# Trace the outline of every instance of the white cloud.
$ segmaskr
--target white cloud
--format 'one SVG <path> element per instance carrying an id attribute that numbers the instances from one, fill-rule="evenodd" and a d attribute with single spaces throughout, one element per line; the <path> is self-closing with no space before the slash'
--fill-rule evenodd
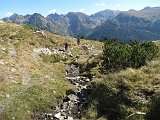
<path id="1" fill-rule="evenodd" d="M 49 12 L 47 13 L 51 14 L 56 12 L 57 10 L 56 9 L 52 9 L 47 11 Z"/>
<path id="2" fill-rule="evenodd" d="M 14 14 L 11 12 L 7 12 L 5 16 L 8 17 L 9 17 Z"/>
<path id="3" fill-rule="evenodd" d="M 87 9 L 82 8 L 78 10 L 80 11 L 78 12 L 83 12 Z"/>
<path id="4" fill-rule="evenodd" d="M 106 7 L 108 5 L 105 3 L 98 3 L 94 6 L 99 7 Z"/>

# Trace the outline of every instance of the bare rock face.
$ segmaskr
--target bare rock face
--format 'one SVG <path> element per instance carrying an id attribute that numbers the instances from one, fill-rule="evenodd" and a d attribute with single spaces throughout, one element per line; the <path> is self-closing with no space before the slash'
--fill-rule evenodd
<path id="1" fill-rule="evenodd" d="M 96 13 L 91 15 L 90 16 L 83 13 L 77 12 L 69 12 L 69 13 L 65 15 L 51 14 L 46 17 L 45 17 L 38 13 L 34 13 L 33 15 L 26 15 L 26 16 L 15 14 L 9 17 L 3 18 L 4 21 L 11 22 L 21 24 L 29 24 L 38 27 L 39 29 L 46 30 L 64 35 L 74 36 L 74 37 L 79 35 L 85 37 L 92 39 L 101 40 L 104 38 L 118 38 L 127 42 L 131 39 L 144 40 L 148 40 L 148 41 L 160 39 L 159 31 L 160 29 L 158 26 L 160 25 L 160 7 L 147 7 L 143 9 L 138 11 L 134 10 L 125 11 L 109 10 L 109 9 L 102 11 Z M 37 30 L 35 33 L 41 34 L 42 36 L 47 38 L 47 37 L 41 30 Z M 3 23 L 3 21 L 0 21 L 0 23 Z"/>

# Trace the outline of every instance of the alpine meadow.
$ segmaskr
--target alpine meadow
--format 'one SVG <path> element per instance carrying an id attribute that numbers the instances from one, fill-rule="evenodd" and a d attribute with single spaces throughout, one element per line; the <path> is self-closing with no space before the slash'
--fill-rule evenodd
<path id="1" fill-rule="evenodd" d="M 24 1 L 18 0 L 13 1 L 7 0 L 1 2 L 0 13 L 0 103 L 0 120 L 160 120 L 160 6 L 159 0 L 139 0 L 139 2 L 129 1 L 102 0 L 74 1 L 70 0 L 66 1 L 62 0 L 42 0 L 38 2 L 31 0 Z"/>

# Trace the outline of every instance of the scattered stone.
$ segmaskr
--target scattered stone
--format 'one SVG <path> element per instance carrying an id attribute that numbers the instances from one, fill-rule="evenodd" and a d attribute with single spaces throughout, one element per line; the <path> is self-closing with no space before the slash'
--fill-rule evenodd
<path id="1" fill-rule="evenodd" d="M 8 94 L 6 94 L 6 98 L 9 98 L 11 96 Z"/>
<path id="2" fill-rule="evenodd" d="M 57 91 L 53 91 L 54 95 L 56 92 Z"/>
<path id="3" fill-rule="evenodd" d="M 61 113 L 60 112 L 56 114 L 53 116 L 58 119 L 61 117 Z"/>
<path id="4" fill-rule="evenodd" d="M 72 82 L 70 83 L 76 86 L 77 92 L 75 92 L 71 90 L 66 91 L 67 97 L 66 96 L 64 100 L 63 98 L 63 103 L 59 104 L 61 105 L 56 106 L 56 111 L 59 113 L 55 114 L 55 115 L 57 119 L 62 120 L 68 120 L 81 119 L 82 114 L 81 110 L 82 110 L 83 105 L 85 105 L 88 98 L 89 92 L 88 92 L 86 83 L 90 81 L 91 80 L 85 77 L 79 76 L 79 66 L 76 64 L 69 64 L 67 68 L 66 77 L 65 77 L 68 81 Z"/>
<path id="5" fill-rule="evenodd" d="M 52 51 L 52 54 L 60 54 L 60 55 L 64 54 L 65 56 L 65 51 L 64 50 L 60 50 L 52 49 L 53 53 Z"/>
<path id="6" fill-rule="evenodd" d="M 6 50 L 6 48 L 2 48 L 2 51 L 5 52 Z"/>
<path id="7" fill-rule="evenodd" d="M 68 107 L 68 102 L 64 102 L 63 104 L 63 108 L 65 111 Z"/>
<path id="8" fill-rule="evenodd" d="M 49 75 L 45 75 L 45 77 L 43 78 L 50 79 L 50 76 Z"/>
<path id="9" fill-rule="evenodd" d="M 72 112 L 70 111 L 67 113 L 72 114 Z"/>
<path id="10" fill-rule="evenodd" d="M 91 79 L 86 79 L 87 82 L 91 81 L 89 80 Z"/>
<path id="11" fill-rule="evenodd" d="M 78 97 L 76 96 L 77 95 L 71 94 L 67 96 L 71 101 L 77 101 L 78 99 Z"/>
<path id="12" fill-rule="evenodd" d="M 17 84 L 18 82 L 14 80 L 12 80 L 11 83 L 13 83 Z"/>
<path id="13" fill-rule="evenodd" d="M 40 54 L 42 53 L 47 55 L 51 55 L 52 54 L 51 50 L 50 50 L 47 48 L 35 48 L 34 47 L 33 52 Z"/>
<path id="14" fill-rule="evenodd" d="M 11 67 L 14 67 L 16 65 L 12 64 L 11 63 Z"/>
<path id="15" fill-rule="evenodd" d="M 51 113 L 45 113 L 45 117 L 48 118 L 50 118 L 54 115 Z"/>
<path id="16" fill-rule="evenodd" d="M 68 120 L 74 120 L 72 117 L 68 116 Z"/>
<path id="17" fill-rule="evenodd" d="M 42 35 L 43 37 L 47 38 L 47 36 L 43 30 L 38 30 L 32 33 L 34 33 L 34 34 L 38 33 Z"/>
<path id="18" fill-rule="evenodd" d="M 10 48 L 9 51 L 11 57 L 14 58 L 16 57 L 16 50 L 15 52 L 14 48 Z"/>
<path id="19" fill-rule="evenodd" d="M 3 65 L 5 64 L 3 60 L 0 60 L 0 64 Z"/>
<path id="20" fill-rule="evenodd" d="M 78 77 L 79 75 L 79 66 L 74 64 L 70 64 L 72 65 L 68 65 L 68 67 L 67 74 L 68 72 L 67 77 Z"/>
<path id="21" fill-rule="evenodd" d="M 17 69 L 13 68 L 12 67 L 11 72 L 16 72 L 16 70 Z"/>

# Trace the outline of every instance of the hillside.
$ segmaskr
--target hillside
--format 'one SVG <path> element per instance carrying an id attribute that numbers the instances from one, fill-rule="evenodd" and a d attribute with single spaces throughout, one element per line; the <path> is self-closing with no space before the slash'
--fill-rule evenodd
<path id="1" fill-rule="evenodd" d="M 134 10 L 132 10 L 121 12 L 116 16 L 114 20 L 105 20 L 107 21 L 99 26 L 97 26 L 89 36 L 89 38 L 95 39 L 112 38 L 118 38 L 124 41 L 128 42 L 128 40 L 135 39 L 141 41 L 148 41 L 157 40 L 160 38 L 160 34 L 159 32 L 160 28 L 159 26 L 160 20 L 160 16 L 159 7 L 147 7 L 143 9 L 138 11 Z"/>
<path id="2" fill-rule="evenodd" d="M 159 120 L 160 118 L 159 104 L 160 102 L 160 85 L 159 87 L 160 79 L 160 50 L 159 53 L 158 57 L 153 60 L 149 62 L 144 66 L 141 67 L 137 69 L 129 68 L 107 74 L 101 74 L 101 72 L 97 71 L 97 68 L 91 68 L 92 74 L 96 75 L 94 80 L 90 83 L 91 91 L 92 91 L 90 97 L 88 101 L 87 109 L 84 110 L 84 114 L 83 119 L 90 119 L 111 120 Z M 155 42 L 158 47 L 159 45 L 159 50 L 160 48 L 160 42 Z"/>
<path id="3" fill-rule="evenodd" d="M 53 113 L 56 107 L 66 95 L 66 90 L 75 90 L 75 88 L 70 82 L 65 79 L 67 64 L 71 62 L 77 60 L 74 58 L 78 57 L 80 60 L 84 58 L 88 59 L 89 56 L 96 55 L 100 51 L 101 47 L 101 43 L 96 42 L 92 41 L 81 40 L 81 45 L 79 46 L 76 45 L 76 41 L 74 38 L 61 36 L 45 31 L 38 30 L 31 26 L 20 25 L 2 22 L 1 20 L 0 25 L 0 80 L 0 120 L 14 120 L 12 119 L 20 120 L 26 120 L 37 119 L 41 116 L 44 117 L 45 113 Z M 71 43 L 68 51 L 64 53 L 64 42 Z M 91 47 L 95 47 L 93 51 L 87 49 Z"/>
<path id="4" fill-rule="evenodd" d="M 62 36 L 45 31 L 40 30 L 32 26 L 24 25 L 19 25 L 0 21 L 0 78 L 0 120 L 38 120 L 65 119 L 69 120 L 78 119 L 85 119 L 120 120 L 126 119 L 141 120 L 148 119 L 149 115 L 158 116 L 158 120 L 160 118 L 159 113 L 159 106 L 155 111 L 152 100 L 156 97 L 160 98 L 159 94 L 160 90 L 159 84 L 160 82 L 160 53 L 153 61 L 148 61 L 146 65 L 136 69 L 130 68 L 106 74 L 101 71 L 102 53 L 103 43 L 95 41 L 81 39 L 81 44 L 77 45 L 75 37 Z M 64 43 L 66 42 L 70 43 L 68 51 L 64 51 Z M 160 47 L 160 42 L 155 42 L 156 45 Z M 151 114 L 151 107 L 156 115 Z"/>
<path id="5" fill-rule="evenodd" d="M 41 29 L 57 33 L 62 35 L 77 36 L 84 36 L 85 38 L 94 39 L 100 40 L 104 38 L 118 38 L 125 41 L 129 41 L 131 39 L 136 39 L 140 41 L 149 41 L 156 40 L 160 39 L 160 32 L 159 34 L 160 28 L 160 11 L 159 13 L 160 7 L 146 7 L 143 9 L 138 11 L 134 10 L 124 11 L 112 10 L 106 9 L 108 10 L 101 11 L 91 15 L 87 15 L 83 13 L 77 12 L 68 12 L 70 13 L 60 15 L 56 13 L 55 14 L 51 14 L 46 17 L 43 16 L 37 13 L 36 13 L 32 15 L 27 15 L 21 16 L 23 15 L 13 14 L 12 16 L 2 19 L 9 22 L 11 22 L 21 24 L 28 24 L 33 25 Z"/>

